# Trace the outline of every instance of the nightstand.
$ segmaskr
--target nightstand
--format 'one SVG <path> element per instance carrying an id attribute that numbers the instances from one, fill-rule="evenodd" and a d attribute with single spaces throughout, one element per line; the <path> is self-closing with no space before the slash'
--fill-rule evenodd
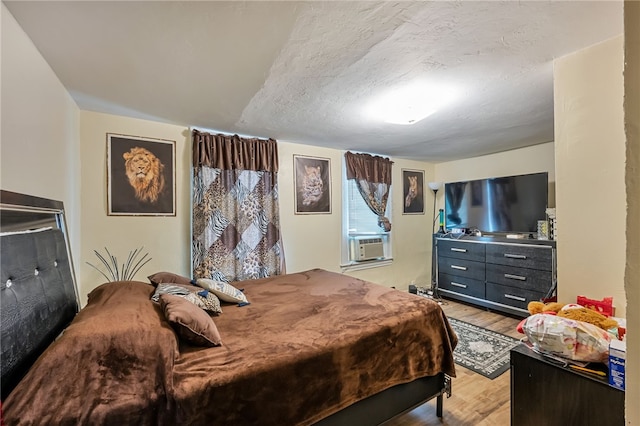
<path id="1" fill-rule="evenodd" d="M 535 352 L 525 345 L 521 344 L 511 350 L 511 424 L 519 426 L 540 425 L 552 426 L 583 425 L 624 425 L 624 410 L 625 392 L 609 385 L 606 377 L 601 377 L 593 374 L 579 372 Z M 595 367 L 607 372 L 606 366 L 602 364 Z"/>

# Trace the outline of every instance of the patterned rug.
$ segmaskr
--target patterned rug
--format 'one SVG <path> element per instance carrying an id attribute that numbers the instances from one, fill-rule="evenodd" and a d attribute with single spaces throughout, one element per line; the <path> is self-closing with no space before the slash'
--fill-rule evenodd
<path id="1" fill-rule="evenodd" d="M 455 331 L 459 339 L 458 344 L 454 352 L 454 359 L 456 363 L 466 368 L 482 375 L 490 379 L 494 379 L 502 374 L 510 368 L 510 350 L 521 342 L 519 340 L 503 334 L 495 332 L 449 317 L 448 320 Z"/>

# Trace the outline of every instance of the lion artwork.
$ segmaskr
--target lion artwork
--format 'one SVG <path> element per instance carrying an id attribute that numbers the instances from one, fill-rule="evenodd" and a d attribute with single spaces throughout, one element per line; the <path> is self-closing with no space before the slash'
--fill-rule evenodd
<path id="1" fill-rule="evenodd" d="M 140 201 L 152 203 L 156 203 L 165 186 L 165 181 L 163 173 L 164 166 L 158 158 L 153 153 L 146 149 L 139 147 L 134 147 L 129 151 L 124 153 L 126 175 L 130 184 L 135 191 L 135 197 Z"/>

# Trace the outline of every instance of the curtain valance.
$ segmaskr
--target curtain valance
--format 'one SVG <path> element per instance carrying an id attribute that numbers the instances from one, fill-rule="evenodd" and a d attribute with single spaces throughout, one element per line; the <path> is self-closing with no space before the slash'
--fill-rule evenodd
<path id="1" fill-rule="evenodd" d="M 347 179 L 351 179 L 364 180 L 371 183 L 382 183 L 390 186 L 392 179 L 392 166 L 393 162 L 387 158 L 379 156 L 373 156 L 369 154 L 358 154 L 347 152 L 345 154 Z"/>
<path id="2" fill-rule="evenodd" d="M 273 139 L 242 138 L 237 135 L 211 134 L 193 130 L 193 167 L 205 166 L 225 170 L 243 170 L 264 171 L 276 173 L 278 169 L 278 157 L 277 142 Z"/>

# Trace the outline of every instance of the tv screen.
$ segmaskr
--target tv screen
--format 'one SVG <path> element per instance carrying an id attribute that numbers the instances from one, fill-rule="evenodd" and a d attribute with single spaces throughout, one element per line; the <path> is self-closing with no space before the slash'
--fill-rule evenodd
<path id="1" fill-rule="evenodd" d="M 447 230 L 459 228 L 477 229 L 486 233 L 532 233 L 537 232 L 537 220 L 545 220 L 548 196 L 548 172 L 450 183 L 445 183 L 445 221 Z"/>

